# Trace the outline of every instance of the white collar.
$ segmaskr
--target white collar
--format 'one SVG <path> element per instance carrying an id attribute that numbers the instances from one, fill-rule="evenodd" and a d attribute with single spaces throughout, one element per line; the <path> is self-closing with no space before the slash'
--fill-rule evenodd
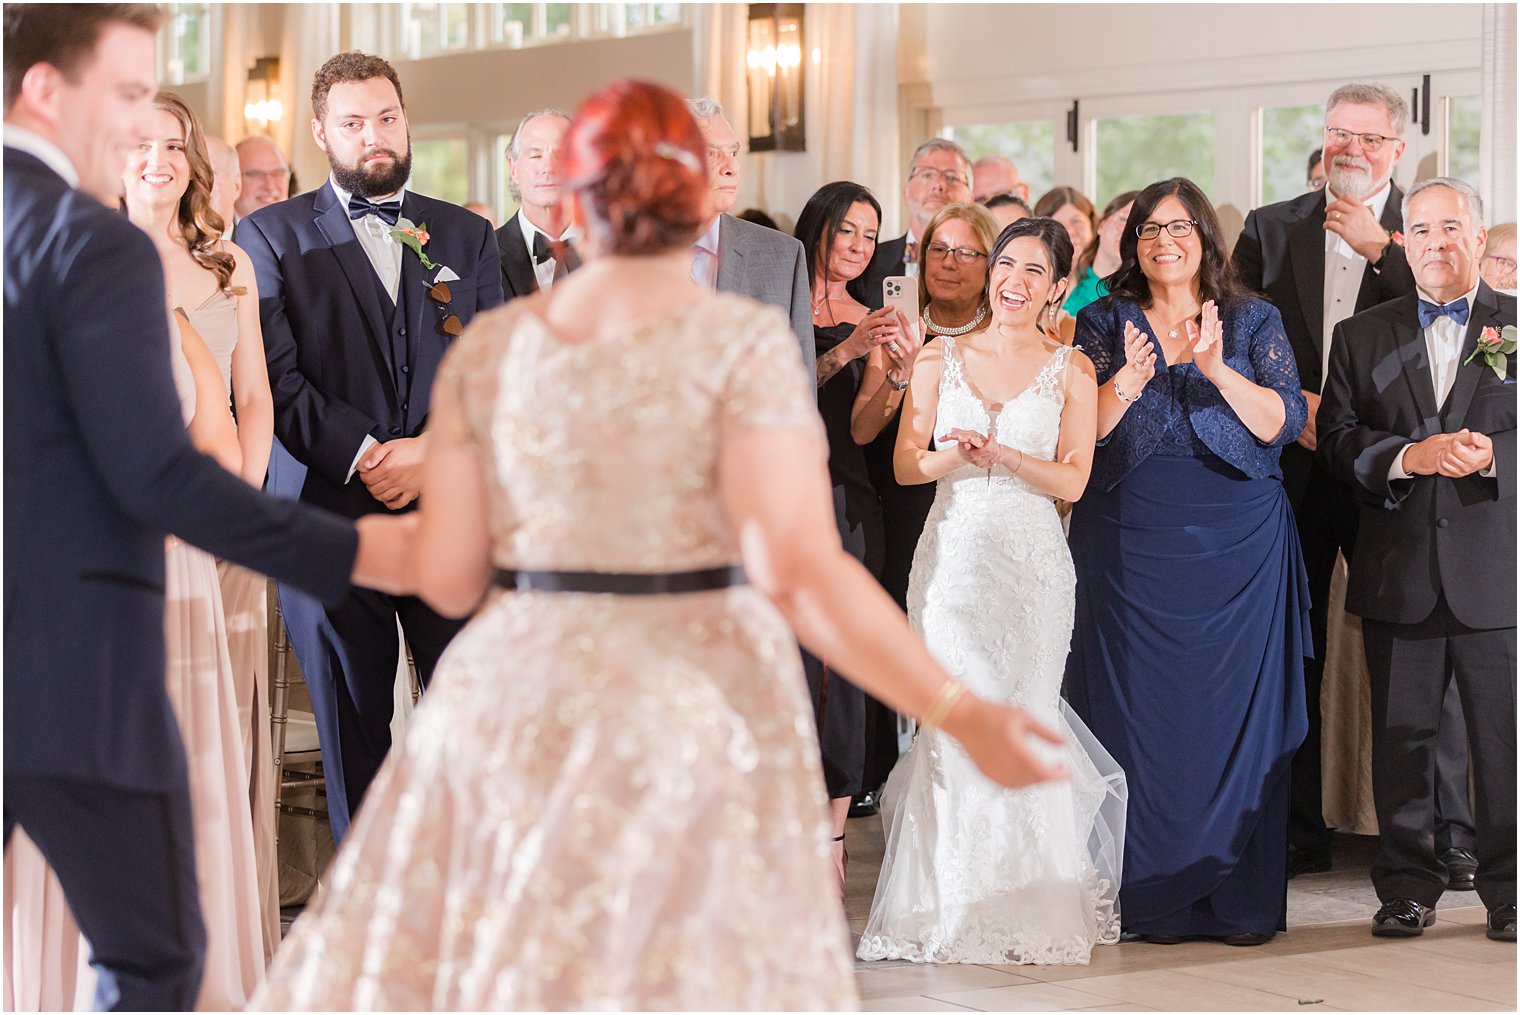
<path id="1" fill-rule="evenodd" d="M 1375 218 L 1380 220 L 1384 211 L 1392 189 L 1391 180 L 1386 182 L 1378 191 L 1364 199 L 1362 203 L 1372 211 Z M 1327 183 L 1325 190 L 1327 205 L 1338 199 Z"/>
<path id="2" fill-rule="evenodd" d="M 715 217 L 711 225 L 696 238 L 694 245 L 717 257 L 719 250 L 719 234 L 723 216 L 721 214 Z"/>
<path id="3" fill-rule="evenodd" d="M 526 243 L 531 256 L 535 235 L 543 233 L 551 242 L 556 240 L 533 224 L 520 208 L 517 216 Z M 580 239 L 580 229 L 573 225 L 568 225 L 556 242 L 574 243 Z"/>
<path id="4" fill-rule="evenodd" d="M 1481 279 L 1463 296 L 1456 299 L 1466 298 L 1470 316 L 1475 309 L 1475 302 L 1476 294 L 1481 284 Z M 1430 294 L 1418 285 L 1416 291 L 1418 298 L 1439 306 L 1451 301 L 1441 301 Z"/>
<path id="5" fill-rule="evenodd" d="M 328 182 L 342 205 L 346 208 L 352 195 L 349 191 L 342 188 L 330 173 Z M 368 199 L 376 203 L 380 203 L 393 200 L 404 200 L 408 188 L 404 186 L 394 193 L 380 197 Z"/>
<path id="6" fill-rule="evenodd" d="M 36 157 L 57 174 L 72 188 L 78 188 L 80 184 L 78 172 L 69 158 L 54 142 L 32 131 L 6 121 L 3 130 L 3 144 Z"/>

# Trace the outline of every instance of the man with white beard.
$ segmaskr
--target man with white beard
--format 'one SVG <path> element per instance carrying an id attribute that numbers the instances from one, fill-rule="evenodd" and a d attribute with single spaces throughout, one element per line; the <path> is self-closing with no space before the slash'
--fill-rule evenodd
<path id="1" fill-rule="evenodd" d="M 1329 590 L 1338 551 L 1350 561 L 1355 546 L 1358 512 L 1354 491 L 1315 463 L 1315 419 L 1335 326 L 1355 314 L 1414 290 L 1416 284 L 1401 243 L 1403 193 L 1391 178 L 1405 147 L 1406 103 L 1396 91 L 1380 83 L 1352 83 L 1336 89 L 1327 100 L 1323 135 L 1326 188 L 1251 211 L 1233 253 L 1233 264 L 1244 286 L 1267 296 L 1280 312 L 1309 405 L 1309 421 L 1297 443 L 1282 449 L 1283 483 L 1293 507 L 1309 578 L 1315 657 L 1304 666 L 1310 731 L 1293 761 L 1288 876 L 1329 870 L 1332 835 L 1322 816 L 1320 692 L 1324 669 Z M 1447 866 L 1451 889 L 1473 888 L 1475 834 L 1467 801 L 1467 747 L 1454 680 L 1445 702 L 1438 751 L 1437 851 Z"/>

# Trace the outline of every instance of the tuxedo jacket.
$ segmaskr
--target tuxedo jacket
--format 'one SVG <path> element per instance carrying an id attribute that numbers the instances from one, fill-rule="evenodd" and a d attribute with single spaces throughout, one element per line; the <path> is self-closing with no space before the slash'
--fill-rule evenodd
<path id="1" fill-rule="evenodd" d="M 1457 620 L 1480 630 L 1516 626 L 1516 389 L 1514 356 L 1502 381 L 1480 356 L 1458 368 L 1445 404 L 1436 405 L 1424 333 L 1417 318 L 1418 295 L 1411 293 L 1341 322 L 1334 337 L 1330 367 L 1317 420 L 1319 461 L 1334 475 L 1355 487 L 1360 503 L 1357 551 L 1351 565 L 1346 598 L 1347 610 L 1365 618 L 1394 623 L 1416 623 L 1429 616 L 1442 593 Z M 1402 447 L 1435 434 L 1457 432 L 1465 427 L 1492 438 L 1496 475 L 1489 479 L 1476 474 L 1457 479 L 1436 475 L 1389 481 L 1389 468 Z M 1499 328 L 1516 322 L 1516 300 L 1479 284 L 1458 362 L 1468 359 L 1484 326 Z"/>
<path id="2" fill-rule="evenodd" d="M 719 230 L 719 263 L 716 289 L 721 292 L 736 293 L 779 308 L 787 315 L 797 339 L 809 378 L 814 376 L 816 356 L 811 310 L 809 278 L 802 244 L 794 238 L 776 230 L 722 214 Z"/>
<path id="3" fill-rule="evenodd" d="M 539 290 L 533 263 L 525 242 L 519 212 L 514 214 L 495 234 L 500 256 L 502 281 L 505 299 L 509 300 L 533 294 Z"/>
<path id="4" fill-rule="evenodd" d="M 171 373 L 169 327 L 162 265 L 151 240 L 125 217 L 73 188 L 40 160 L 16 149 L 4 149 L 4 290 L 4 763 L 7 771 L 60 776 L 148 791 L 184 787 L 185 761 L 177 724 L 165 690 L 164 535 L 170 532 L 221 556 L 336 601 L 346 590 L 357 544 L 351 523 L 266 497 L 191 447 Z"/>
<path id="5" fill-rule="evenodd" d="M 407 191 L 403 197 L 402 216 L 428 229 L 427 255 L 438 267 L 427 270 L 413 250 L 402 247 L 400 284 L 394 310 L 339 198 L 328 181 L 319 189 L 255 211 L 239 222 L 235 241 L 247 252 L 256 272 L 265 347 L 275 411 L 275 434 L 294 458 L 308 468 L 301 498 L 351 517 L 387 510 L 350 470 L 366 435 L 380 442 L 419 435 L 425 427 L 436 370 L 453 336 L 443 331 L 442 322 L 452 314 L 467 326 L 476 313 L 503 303 L 499 252 L 488 221 L 458 206 Z M 451 298 L 446 306 L 428 292 L 444 266 L 460 277 L 447 283 Z"/>
<path id="6" fill-rule="evenodd" d="M 880 309 L 885 303 L 881 284 L 885 278 L 905 274 L 907 235 L 879 243 L 867 268 L 860 276 L 858 290 L 853 294 L 857 300 L 872 310 Z"/>
<path id="7" fill-rule="evenodd" d="M 1250 211 L 1233 252 L 1232 262 L 1243 284 L 1271 301 L 1279 310 L 1297 362 L 1304 389 L 1317 392 L 1322 385 L 1325 248 L 1326 191 L 1319 190 Z M 1391 243 L 1378 270 L 1366 265 L 1353 312 L 1359 313 L 1384 302 L 1414 291 L 1415 282 L 1401 245 Z M 1390 191 L 1379 223 L 1390 231 L 1402 230 L 1402 191 L 1390 181 Z"/>

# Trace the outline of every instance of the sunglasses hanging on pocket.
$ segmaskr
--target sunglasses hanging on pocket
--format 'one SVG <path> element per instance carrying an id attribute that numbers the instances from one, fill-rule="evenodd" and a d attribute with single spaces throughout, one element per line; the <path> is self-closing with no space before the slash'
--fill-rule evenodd
<path id="1" fill-rule="evenodd" d="M 440 333 L 456 337 L 463 333 L 463 325 L 461 319 L 455 314 L 447 312 L 452 299 L 451 290 L 446 282 L 439 281 L 431 284 L 424 283 L 430 297 L 437 303 L 439 312 L 446 314 L 439 320 Z"/>

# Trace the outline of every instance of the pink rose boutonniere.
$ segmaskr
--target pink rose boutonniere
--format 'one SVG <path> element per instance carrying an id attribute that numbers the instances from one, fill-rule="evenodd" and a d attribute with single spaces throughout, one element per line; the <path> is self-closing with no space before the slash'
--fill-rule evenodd
<path id="1" fill-rule="evenodd" d="M 1515 352 L 1517 345 L 1517 330 L 1515 325 L 1505 325 L 1502 330 L 1489 326 L 1483 328 L 1473 352 L 1463 362 L 1464 367 L 1480 354 L 1502 383 L 1507 379 L 1509 355 Z"/>
<path id="2" fill-rule="evenodd" d="M 1390 233 L 1390 241 L 1394 244 L 1399 246 L 1402 248 L 1405 244 L 1405 239 L 1404 235 L 1401 231 L 1395 230 Z"/>

